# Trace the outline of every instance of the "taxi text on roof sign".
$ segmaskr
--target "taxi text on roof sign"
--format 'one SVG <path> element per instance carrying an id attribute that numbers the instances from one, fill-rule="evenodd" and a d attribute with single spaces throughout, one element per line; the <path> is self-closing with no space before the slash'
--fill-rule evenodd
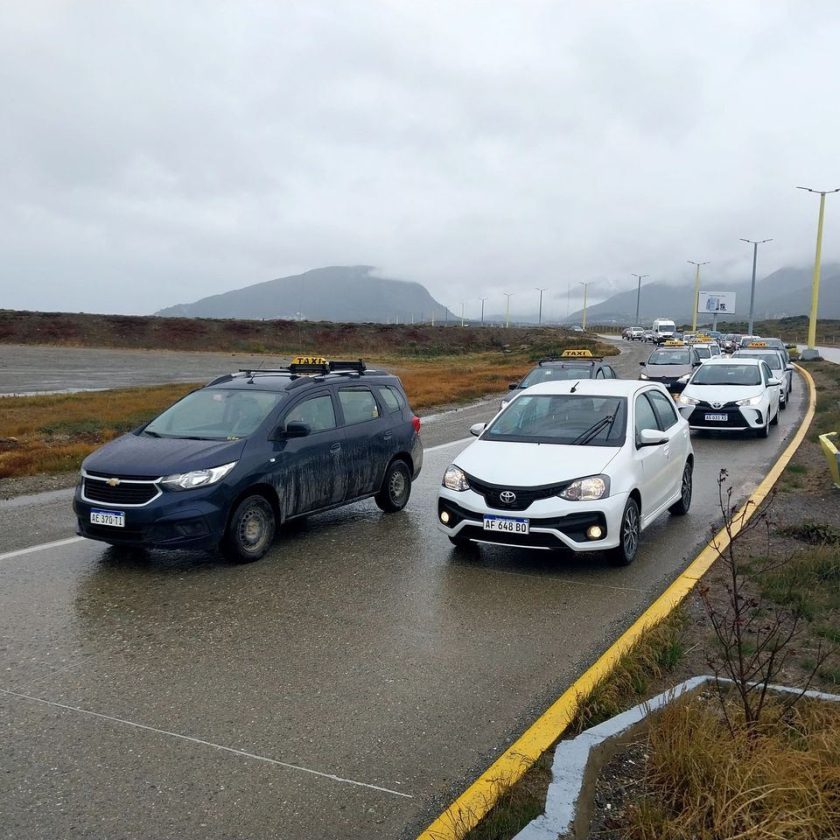
<path id="1" fill-rule="evenodd" d="M 765 348 L 768 346 L 766 342 L 760 341 L 756 341 L 752 342 L 749 342 L 747 346 L 749 348 Z"/>
<path id="2" fill-rule="evenodd" d="M 324 366 L 328 365 L 328 360 L 323 357 L 296 356 L 291 360 L 291 364 L 302 366 Z"/>
<path id="3" fill-rule="evenodd" d="M 664 342 L 664 346 L 684 346 L 684 342 L 679 340 L 669 340 Z"/>
<path id="4" fill-rule="evenodd" d="M 569 350 L 564 350 L 561 354 L 561 358 L 592 358 L 592 352 L 588 349 L 571 349 Z"/>

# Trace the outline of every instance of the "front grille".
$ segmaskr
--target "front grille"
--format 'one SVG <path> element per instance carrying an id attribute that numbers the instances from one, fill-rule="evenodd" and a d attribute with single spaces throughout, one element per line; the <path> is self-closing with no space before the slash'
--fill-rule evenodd
<path id="1" fill-rule="evenodd" d="M 495 485 L 479 481 L 471 476 L 467 476 L 468 484 L 473 491 L 484 497 L 486 504 L 492 508 L 505 511 L 525 511 L 534 501 L 550 498 L 556 496 L 564 489 L 569 486 L 570 482 L 532 487 L 516 487 L 501 485 Z M 515 500 L 508 502 L 503 501 L 500 495 L 507 492 L 515 493 Z"/>
<path id="2" fill-rule="evenodd" d="M 749 426 L 738 408 L 728 408 L 716 409 L 709 406 L 701 404 L 695 408 L 688 420 L 689 424 L 693 426 L 702 426 L 708 428 L 720 428 L 724 429 L 729 428 L 745 428 Z M 725 414 L 727 419 L 724 421 L 708 421 L 704 418 L 706 413 Z"/>
<path id="3" fill-rule="evenodd" d="M 133 483 L 120 479 L 121 483 L 114 487 L 109 486 L 105 481 L 85 476 L 83 487 L 83 497 L 90 501 L 113 505 L 143 505 L 149 502 L 160 493 L 157 485 L 150 483 Z"/>
<path id="4" fill-rule="evenodd" d="M 695 408 L 713 411 L 738 410 L 738 405 L 734 402 L 726 402 L 719 408 L 714 408 L 709 402 L 700 400 Z"/>

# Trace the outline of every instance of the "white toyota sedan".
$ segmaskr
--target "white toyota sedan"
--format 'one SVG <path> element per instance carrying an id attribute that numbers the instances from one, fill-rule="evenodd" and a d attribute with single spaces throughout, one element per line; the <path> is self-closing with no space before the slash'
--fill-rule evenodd
<path id="1" fill-rule="evenodd" d="M 723 357 L 707 361 L 693 373 L 677 402 L 681 413 L 692 429 L 733 431 L 754 430 L 759 437 L 768 437 L 770 426 L 779 423 L 780 382 L 763 359 L 751 357 Z"/>
<path id="2" fill-rule="evenodd" d="M 625 380 L 583 380 L 545 382 L 523 391 L 489 423 L 473 425 L 471 432 L 479 436 L 446 470 L 438 499 L 438 523 L 456 547 L 487 543 L 538 549 L 568 548 L 576 552 L 606 551 L 614 565 L 629 565 L 636 557 L 641 532 L 666 510 L 679 516 L 688 512 L 691 503 L 694 456 L 688 428 L 662 384 Z"/>

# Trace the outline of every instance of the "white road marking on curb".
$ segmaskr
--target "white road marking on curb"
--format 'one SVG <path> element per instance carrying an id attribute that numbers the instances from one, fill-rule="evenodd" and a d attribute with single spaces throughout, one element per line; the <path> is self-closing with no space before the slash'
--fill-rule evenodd
<path id="1" fill-rule="evenodd" d="M 0 555 L 0 561 L 14 558 L 43 550 L 59 547 L 72 544 L 83 541 L 84 537 L 75 536 L 69 538 L 37 545 L 5 553 Z"/>
<path id="2" fill-rule="evenodd" d="M 161 729 L 124 719 L 53 701 L 0 688 L 0 693 L 64 710 L 71 711 L 158 734 L 165 735 L 267 763 L 277 766 L 306 773 L 338 782 L 366 788 L 405 798 L 413 798 L 412 795 L 371 784 L 365 783 L 274 759 L 225 746 L 194 737 Z"/>
<path id="3" fill-rule="evenodd" d="M 440 444 L 432 447 L 424 448 L 424 454 L 451 447 L 456 445 L 470 442 L 473 439 L 471 438 L 465 438 L 449 442 L 450 443 Z"/>

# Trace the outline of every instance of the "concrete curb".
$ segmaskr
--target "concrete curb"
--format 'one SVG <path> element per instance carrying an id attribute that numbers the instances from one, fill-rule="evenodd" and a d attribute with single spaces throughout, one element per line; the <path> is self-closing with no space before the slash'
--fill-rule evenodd
<path id="1" fill-rule="evenodd" d="M 624 740 L 636 734 L 648 717 L 683 695 L 692 693 L 716 680 L 713 676 L 706 675 L 692 678 L 582 733 L 574 739 L 558 742 L 552 766 L 552 781 L 547 791 L 545 812 L 530 823 L 515 836 L 512 840 L 558 840 L 559 835 L 572 838 L 585 837 L 591 816 L 590 800 L 598 774 L 603 766 L 622 745 Z M 840 702 L 840 696 L 816 691 L 801 691 L 790 687 L 771 685 L 768 689 L 780 693 L 796 694 L 823 701 Z M 732 684 L 732 680 L 720 679 L 721 683 Z"/>

